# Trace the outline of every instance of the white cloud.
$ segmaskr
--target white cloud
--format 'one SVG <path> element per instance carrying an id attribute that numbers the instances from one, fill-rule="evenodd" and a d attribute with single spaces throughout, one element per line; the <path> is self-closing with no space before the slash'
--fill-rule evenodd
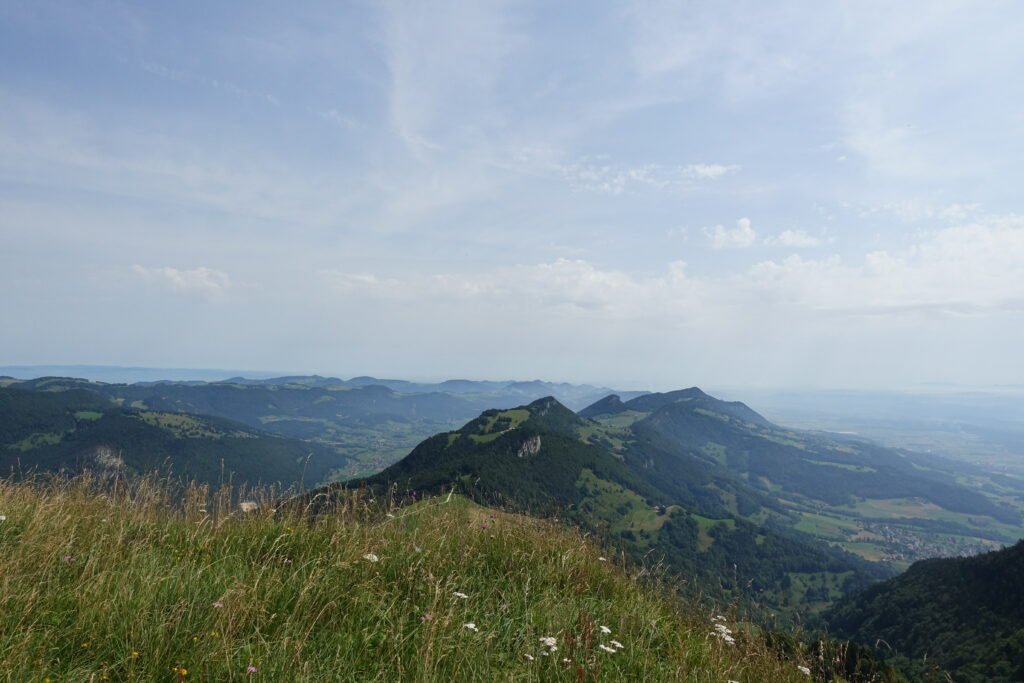
<path id="1" fill-rule="evenodd" d="M 707 164 L 702 163 L 683 165 L 648 164 L 637 166 L 630 166 L 607 161 L 601 157 L 586 157 L 571 163 L 552 165 L 556 173 L 571 183 L 575 189 L 618 195 L 630 190 L 643 187 L 656 189 L 691 190 L 696 187 L 695 183 L 713 181 L 729 174 L 738 172 L 741 167 L 737 165 Z"/>
<path id="2" fill-rule="evenodd" d="M 738 220 L 734 229 L 727 229 L 722 224 L 703 228 L 704 233 L 708 237 L 710 246 L 715 249 L 732 248 L 745 248 L 754 246 L 756 239 L 756 233 L 752 228 L 750 219 L 745 217 Z"/>
<path id="3" fill-rule="evenodd" d="M 513 306 L 536 314 L 586 312 L 609 322 L 658 315 L 667 320 L 730 319 L 738 323 L 754 312 L 770 307 L 791 309 L 812 317 L 822 313 L 873 314 L 920 312 L 931 314 L 978 314 L 1000 310 L 1018 310 L 1024 298 L 1024 216 L 1003 216 L 938 231 L 915 246 L 898 252 L 880 250 L 864 254 L 859 263 L 849 263 L 836 255 L 814 260 L 792 255 L 778 261 L 766 260 L 734 275 L 690 277 L 683 262 L 670 263 L 667 274 L 641 278 L 624 271 L 602 268 L 583 260 L 559 259 L 550 263 L 511 266 L 471 273 L 449 273 L 400 278 L 322 271 L 323 276 L 341 295 L 398 299 L 418 303 L 423 308 L 443 308 L 455 302 L 487 304 L 470 310 L 492 310 L 492 306 Z M 749 220 L 741 219 L 734 230 L 711 231 L 711 237 L 726 233 L 722 241 L 754 244 Z"/>
<path id="4" fill-rule="evenodd" d="M 205 267 L 199 267 L 189 270 L 182 270 L 170 267 L 147 268 L 136 264 L 132 266 L 132 271 L 146 282 L 164 287 L 173 291 L 192 293 L 201 295 L 211 299 L 220 299 L 232 285 L 229 275 L 222 271 Z"/>
<path id="5" fill-rule="evenodd" d="M 774 236 L 769 236 L 764 239 L 764 244 L 770 246 L 778 246 L 798 248 L 803 248 L 820 246 L 823 242 L 821 238 L 809 234 L 801 230 L 786 230 Z"/>

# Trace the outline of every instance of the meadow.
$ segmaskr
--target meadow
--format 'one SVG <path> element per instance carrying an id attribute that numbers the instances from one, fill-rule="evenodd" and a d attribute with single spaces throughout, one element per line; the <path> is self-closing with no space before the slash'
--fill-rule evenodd
<path id="1" fill-rule="evenodd" d="M 0 679 L 12 681 L 647 681 L 743 682 L 808 681 L 810 668 L 822 671 L 823 662 L 800 646 L 773 647 L 754 629 L 695 601 L 683 601 L 656 567 L 635 567 L 560 524 L 480 507 L 454 494 L 427 500 L 374 500 L 356 490 L 332 514 L 313 516 L 296 507 L 275 507 L 280 491 L 183 486 L 154 476 L 128 482 L 83 475 L 0 483 Z"/>

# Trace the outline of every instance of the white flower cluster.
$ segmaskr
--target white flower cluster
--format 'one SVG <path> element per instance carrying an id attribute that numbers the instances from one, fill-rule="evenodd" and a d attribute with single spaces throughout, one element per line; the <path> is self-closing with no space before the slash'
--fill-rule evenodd
<path id="1" fill-rule="evenodd" d="M 799 665 L 798 664 L 797 669 L 806 675 L 810 676 L 811 672 L 809 668 L 805 666 Z"/>
<path id="2" fill-rule="evenodd" d="M 380 558 L 376 555 L 372 553 L 368 553 L 363 556 L 363 559 L 373 563 L 378 562 Z"/>
<path id="3" fill-rule="evenodd" d="M 454 591 L 453 595 L 461 599 L 468 599 L 469 596 L 466 594 L 458 591 Z"/>
<path id="4" fill-rule="evenodd" d="M 479 632 L 479 628 L 477 627 L 475 623 L 464 623 L 464 628 L 475 632 Z"/>
<path id="5" fill-rule="evenodd" d="M 539 638 L 540 643 L 548 648 L 551 653 L 558 651 L 557 644 L 557 638 L 549 636 Z M 549 652 L 546 650 L 541 650 L 540 654 L 543 656 L 548 656 Z"/>
<path id="6" fill-rule="evenodd" d="M 715 631 L 710 634 L 717 637 L 718 637 L 730 645 L 735 645 L 735 639 L 732 634 L 733 633 L 728 627 L 721 623 L 714 624 Z"/>

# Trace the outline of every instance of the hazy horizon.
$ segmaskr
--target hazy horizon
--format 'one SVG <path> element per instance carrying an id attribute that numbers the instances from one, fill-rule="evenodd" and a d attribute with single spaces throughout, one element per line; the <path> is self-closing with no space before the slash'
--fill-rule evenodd
<path id="1" fill-rule="evenodd" d="M 1024 66 L 1024 6 L 1009 1 L 924 3 L 589 3 L 572 9 L 540 2 L 302 4 L 204 2 L 152 5 L 47 0 L 0 5 L 0 333 L 0 362 L 12 365 L 77 364 L 179 368 L 245 368 L 413 379 L 518 377 L 653 390 L 698 386 L 904 390 L 929 386 L 995 387 L 1024 384 L 1024 223 L 1021 94 L 1012 86 Z"/>

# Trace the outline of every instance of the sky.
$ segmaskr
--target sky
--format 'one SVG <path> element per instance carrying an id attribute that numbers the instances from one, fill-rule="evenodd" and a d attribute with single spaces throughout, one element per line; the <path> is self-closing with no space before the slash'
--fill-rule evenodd
<path id="1" fill-rule="evenodd" d="M 692 385 L 899 389 L 930 383 L 996 385 L 1024 383 L 1024 79 L 1024 4 L 992 1 L 682 2 L 176 2 L 0 1 L 0 365 L 82 364 L 214 368 L 431 379 L 540 379 L 658 390 Z"/>

